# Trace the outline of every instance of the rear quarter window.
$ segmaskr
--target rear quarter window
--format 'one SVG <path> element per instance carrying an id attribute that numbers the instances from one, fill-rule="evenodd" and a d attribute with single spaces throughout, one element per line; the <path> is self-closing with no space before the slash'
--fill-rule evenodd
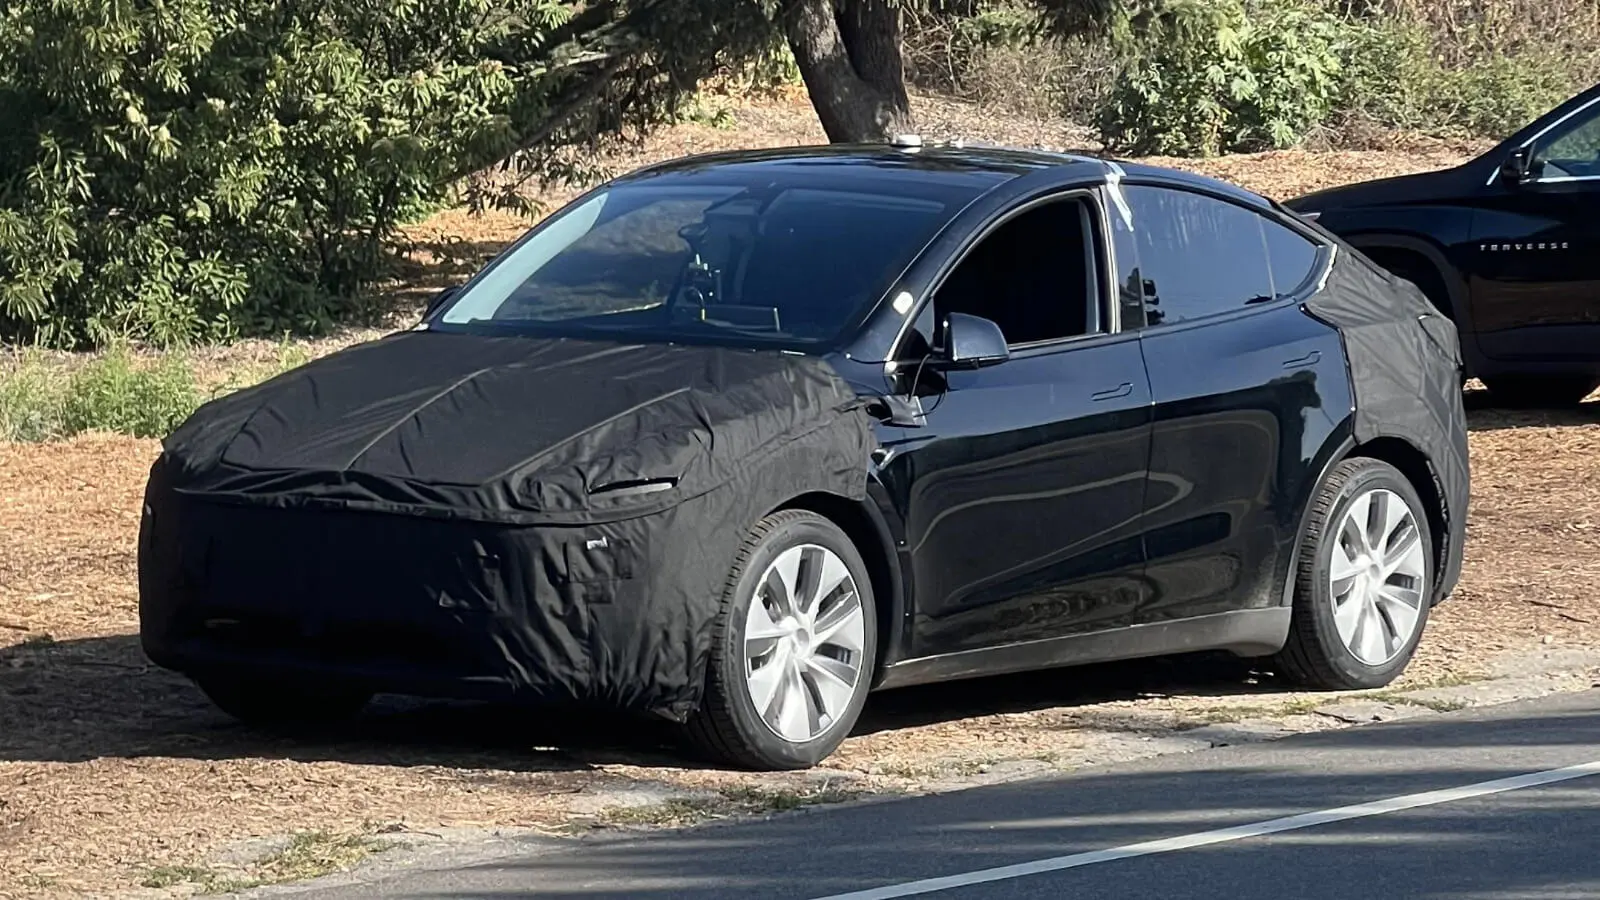
<path id="1" fill-rule="evenodd" d="M 1261 224 L 1274 290 L 1274 296 L 1280 299 L 1294 296 L 1302 291 L 1316 275 L 1320 248 L 1317 244 L 1290 228 L 1262 216 Z"/>
<path id="2" fill-rule="evenodd" d="M 1134 216 L 1140 274 L 1146 283 L 1146 317 L 1149 325 L 1171 324 L 1242 309 L 1276 298 L 1263 229 L 1264 221 L 1257 213 L 1236 204 L 1186 190 L 1136 185 L 1125 189 Z"/>

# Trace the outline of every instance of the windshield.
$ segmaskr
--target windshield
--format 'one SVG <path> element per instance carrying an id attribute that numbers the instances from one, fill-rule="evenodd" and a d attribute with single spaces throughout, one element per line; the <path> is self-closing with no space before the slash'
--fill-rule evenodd
<path id="1" fill-rule="evenodd" d="M 885 184 L 816 186 L 810 183 L 625 183 L 597 193 L 563 212 L 511 248 L 444 309 L 436 324 L 573 336 L 730 341 L 737 343 L 787 345 L 830 344 L 846 336 L 881 298 L 912 259 L 971 196 L 970 190 L 901 178 Z"/>

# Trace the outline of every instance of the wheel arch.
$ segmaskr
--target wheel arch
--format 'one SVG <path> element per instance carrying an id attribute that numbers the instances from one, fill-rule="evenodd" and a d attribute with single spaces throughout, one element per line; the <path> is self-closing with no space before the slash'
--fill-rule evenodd
<path id="1" fill-rule="evenodd" d="M 1431 544 L 1430 551 L 1437 573 L 1445 568 L 1448 536 L 1447 521 L 1451 511 L 1445 509 L 1442 489 L 1427 456 L 1413 444 L 1403 438 L 1385 435 L 1363 442 L 1355 440 L 1348 421 L 1329 438 L 1320 455 L 1316 478 L 1310 481 L 1296 505 L 1297 520 L 1295 535 L 1285 575 L 1282 603 L 1288 605 L 1292 603 L 1299 558 L 1307 527 L 1311 502 L 1338 464 L 1352 458 L 1376 459 L 1395 467 L 1413 488 L 1425 505 L 1430 528 Z"/>
<path id="2" fill-rule="evenodd" d="M 1385 462 L 1399 471 L 1411 485 L 1425 505 L 1430 528 L 1431 552 L 1436 576 L 1445 569 L 1448 546 L 1448 520 L 1450 515 L 1467 513 L 1446 510 L 1442 488 L 1427 455 L 1410 442 L 1395 436 L 1381 436 L 1354 446 L 1345 458 L 1368 458 Z M 1439 593 L 1435 591 L 1434 603 L 1439 600 Z"/>
<path id="3" fill-rule="evenodd" d="M 1433 241 L 1425 238 L 1404 234 L 1377 232 L 1354 235 L 1346 239 L 1348 243 L 1386 271 L 1395 272 L 1385 261 L 1405 261 L 1421 266 L 1437 281 L 1432 287 L 1443 292 L 1449 308 L 1441 310 L 1449 316 L 1463 332 L 1471 331 L 1471 313 L 1468 288 L 1465 280 L 1458 268 L 1450 263 L 1443 248 Z M 1425 294 L 1431 285 L 1419 284 Z"/>
<path id="4" fill-rule="evenodd" d="M 828 492 L 809 492 L 789 499 L 771 511 L 802 510 L 820 515 L 839 527 L 854 544 L 866 564 L 873 594 L 878 627 L 877 656 L 873 663 L 872 682 L 875 687 L 887 663 L 893 659 L 901 644 L 901 626 L 906 608 L 903 578 L 888 525 L 869 501 L 852 499 Z"/>

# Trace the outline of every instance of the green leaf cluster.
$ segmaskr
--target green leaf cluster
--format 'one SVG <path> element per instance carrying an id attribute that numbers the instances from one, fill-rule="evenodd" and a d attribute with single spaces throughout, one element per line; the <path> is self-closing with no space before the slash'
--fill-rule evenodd
<path id="1" fill-rule="evenodd" d="M 1343 22 L 1324 6 L 1299 0 L 1160 0 L 1137 9 L 1118 23 L 1114 34 L 1122 62 L 1109 96 L 1098 110 L 1095 124 L 1108 146 L 1131 153 L 1185 156 L 1293 147 L 1335 108 L 1341 88 L 1349 37 Z"/>
<path id="2" fill-rule="evenodd" d="M 755 2 L 691 3 L 632 0 L 11 0 L 0 13 L 0 339 L 62 347 L 102 346 L 120 337 L 163 346 L 286 331 L 319 334 L 358 307 L 363 289 L 387 272 L 400 245 L 398 227 L 466 191 L 475 204 L 516 205 L 517 192 L 481 176 L 486 166 L 502 162 L 514 172 L 510 184 L 560 170 L 560 152 L 661 117 L 722 61 L 771 46 L 770 20 Z"/>

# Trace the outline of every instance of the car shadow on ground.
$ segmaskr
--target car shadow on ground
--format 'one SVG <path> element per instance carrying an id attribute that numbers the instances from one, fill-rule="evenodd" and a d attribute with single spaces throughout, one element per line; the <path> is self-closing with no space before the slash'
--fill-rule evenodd
<path id="1" fill-rule="evenodd" d="M 1023 713 L 1150 698 L 1248 696 L 1292 690 L 1258 660 L 1245 660 L 1222 652 L 1142 659 L 960 680 L 885 691 L 873 695 L 854 732 L 856 736 L 992 715 Z"/>
<path id="2" fill-rule="evenodd" d="M 491 704 L 427 702 L 380 696 L 358 720 L 337 730 L 310 735 L 282 735 L 242 725 L 216 709 L 188 679 L 150 665 L 134 634 L 70 641 L 35 640 L 0 649 L 0 760 L 58 762 L 161 756 L 203 759 L 259 758 L 401 766 L 434 766 L 527 772 L 582 771 L 613 763 L 643 766 L 702 767 L 685 749 L 677 731 L 666 721 L 515 708 Z M 1243 660 L 1213 656 L 1193 656 L 1061 669 L 886 691 L 873 695 L 854 734 L 872 734 L 995 714 L 1071 707 L 1151 696 L 1243 695 L 1283 689 Z"/>

